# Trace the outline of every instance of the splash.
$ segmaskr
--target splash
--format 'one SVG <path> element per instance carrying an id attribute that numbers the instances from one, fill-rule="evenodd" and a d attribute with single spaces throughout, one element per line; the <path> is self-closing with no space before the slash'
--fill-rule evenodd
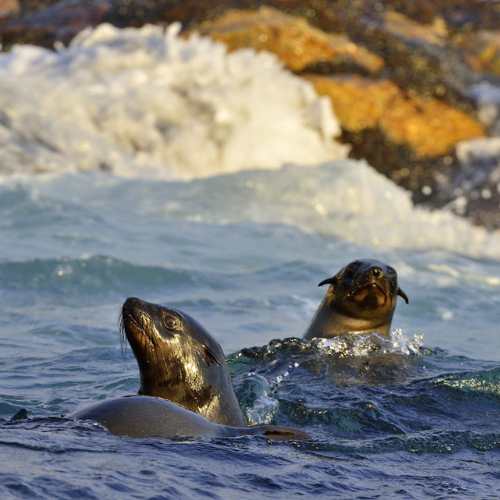
<path id="1" fill-rule="evenodd" d="M 268 424 L 272 422 L 279 408 L 279 402 L 272 396 L 273 386 L 262 376 L 258 375 L 251 371 L 248 375 L 248 381 L 253 387 L 256 396 L 251 406 L 247 407 L 245 413 L 249 424 Z"/>
<path id="2" fill-rule="evenodd" d="M 263 362 L 245 374 L 238 390 L 249 424 L 271 423 L 280 410 L 279 393 L 285 385 L 293 386 L 302 377 L 304 372 L 319 373 L 329 373 L 325 377 L 339 386 L 366 383 L 370 385 L 398 380 L 407 376 L 406 361 L 415 356 L 420 356 L 423 345 L 423 336 L 419 334 L 408 336 L 400 329 L 396 329 L 387 339 L 375 333 L 364 335 L 349 335 L 328 339 L 314 339 L 306 341 L 297 338 L 277 339 L 260 348 L 244 349 L 231 358 L 231 362 L 237 362 L 243 358 Z M 374 362 L 372 367 L 369 362 Z"/>
<path id="3" fill-rule="evenodd" d="M 80 33 L 69 46 L 54 52 L 32 46 L 15 46 L 10 53 L 0 54 L 0 174 L 24 174 L 107 169 L 125 176 L 152 173 L 166 177 L 191 178 L 251 168 L 276 168 L 287 162 L 307 164 L 345 156 L 346 148 L 330 139 L 341 131 L 327 101 L 317 96 L 310 85 L 285 70 L 273 55 L 244 50 L 229 54 L 222 45 L 195 35 L 188 39 L 179 37 L 180 25 L 174 24 L 166 30 L 156 26 L 146 26 L 140 29 L 118 29 L 106 24 Z"/>
<path id="4" fill-rule="evenodd" d="M 321 355 L 332 356 L 343 358 L 348 357 L 359 357 L 368 356 L 372 353 L 383 354 L 400 354 L 408 356 L 420 354 L 420 350 L 423 345 L 423 335 L 417 334 L 410 336 L 406 335 L 401 328 L 392 331 L 389 337 L 383 337 L 375 333 L 363 335 L 356 334 L 350 335 L 340 336 L 328 339 L 324 338 L 318 339 L 313 339 L 311 342 Z"/>

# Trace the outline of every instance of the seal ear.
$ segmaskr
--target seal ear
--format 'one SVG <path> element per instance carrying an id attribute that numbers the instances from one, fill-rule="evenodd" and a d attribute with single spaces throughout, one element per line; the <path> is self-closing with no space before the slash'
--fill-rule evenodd
<path id="1" fill-rule="evenodd" d="M 328 278 L 322 281 L 318 284 L 318 286 L 322 286 L 326 284 L 331 284 L 329 285 L 335 286 L 336 282 L 336 276 L 330 278 Z"/>
<path id="2" fill-rule="evenodd" d="M 403 298 L 403 300 L 407 303 L 405 304 L 409 304 L 409 300 L 407 295 L 406 294 L 402 289 L 398 287 L 397 291 L 397 295 L 398 295 Z"/>

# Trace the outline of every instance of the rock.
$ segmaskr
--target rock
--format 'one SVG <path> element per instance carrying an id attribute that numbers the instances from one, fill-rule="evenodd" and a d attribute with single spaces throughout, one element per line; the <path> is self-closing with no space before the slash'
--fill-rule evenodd
<path id="1" fill-rule="evenodd" d="M 466 60 L 475 72 L 488 73 L 500 77 L 500 31 L 480 31 L 467 34 L 460 35 L 455 38 L 457 45 L 464 51 Z"/>
<path id="2" fill-rule="evenodd" d="M 396 12 L 389 11 L 367 18 L 362 18 L 354 28 L 363 44 L 371 47 L 373 51 L 384 56 L 387 73 L 400 87 L 414 90 L 420 94 L 445 100 L 454 106 L 459 106 L 468 112 L 473 108 L 468 96 L 468 89 L 478 78 L 466 63 L 458 50 L 453 50 L 446 37 L 447 31 L 440 20 L 426 25 L 417 23 Z"/>
<path id="3" fill-rule="evenodd" d="M 483 138 L 466 141 L 458 144 L 453 162 L 446 171 L 446 175 L 442 175 L 434 185 L 433 192 L 425 199 L 420 200 L 435 208 L 446 208 L 461 216 L 466 217 L 474 223 L 492 230 L 500 230 L 500 138 Z M 433 171 L 437 171 L 436 164 Z"/>
<path id="4" fill-rule="evenodd" d="M 288 68 L 294 71 L 300 71 L 311 65 L 327 62 L 334 66 L 357 66 L 369 73 L 377 73 L 383 68 L 383 59 L 351 41 L 347 36 L 335 34 L 328 34 L 312 26 L 304 19 L 288 15 L 270 7 L 262 7 L 257 10 L 229 10 L 216 19 L 202 23 L 195 30 L 225 44 L 231 50 L 243 48 L 252 48 L 258 51 L 265 50 L 276 54 Z"/>
<path id="5" fill-rule="evenodd" d="M 445 200 L 448 207 L 458 214 L 470 218 L 476 223 L 492 229 L 500 229 L 500 138 L 485 138 L 461 143 L 457 146 L 457 156 L 460 163 L 447 183 L 441 190 L 440 195 Z"/>
<path id="6" fill-rule="evenodd" d="M 420 24 L 395 11 L 387 11 L 383 16 L 384 28 L 387 33 L 397 37 L 406 39 L 417 43 L 422 42 L 433 45 L 442 46 L 446 43 L 446 38 L 448 33 L 445 22 L 440 18 L 435 18 L 431 24 Z"/>
<path id="7" fill-rule="evenodd" d="M 59 2 L 61 0 L 19 0 L 20 5 L 22 13 L 28 13 L 45 8 L 49 6 Z"/>
<path id="8" fill-rule="evenodd" d="M 11 16 L 17 14 L 20 10 L 19 0 L 0 0 L 0 18 Z"/>
<path id="9" fill-rule="evenodd" d="M 352 133 L 361 132 L 366 129 L 378 128 L 388 141 L 409 148 L 416 159 L 424 159 L 449 154 L 458 142 L 469 139 L 484 136 L 484 129 L 480 123 L 463 112 L 437 99 L 424 97 L 414 93 L 406 93 L 392 82 L 388 80 L 376 80 L 353 76 L 345 76 L 329 77 L 310 75 L 306 78 L 312 82 L 318 93 L 329 97 L 335 113 L 340 121 L 342 128 Z"/>
<path id="10" fill-rule="evenodd" d="M 480 27 L 498 27 L 500 24 L 500 5 L 495 1 L 473 0 L 420 0 L 413 2 L 406 0 L 383 0 L 385 6 L 396 10 L 420 23 L 428 24 L 438 17 L 445 20 L 446 24 L 454 30 L 476 30 Z"/>
<path id="11" fill-rule="evenodd" d="M 362 158 L 400 185 L 411 190 L 414 201 L 434 206 L 453 205 L 458 214 L 460 204 L 467 200 L 463 215 L 490 227 L 500 227 L 494 216 L 498 208 L 495 188 L 496 170 L 489 171 L 483 160 L 464 161 L 463 147 L 458 157 L 455 150 L 457 142 L 484 135 L 483 127 L 473 117 L 476 112 L 491 134 L 500 134 L 499 38 L 500 2 L 480 0 L 374 0 L 268 0 L 263 8 L 261 0 L 215 0 L 209 3 L 193 0 L 40 0 L 18 0 L 19 11 L 16 15 L 0 19 L 0 43 L 5 51 L 14 43 L 32 43 L 52 48 L 56 41 L 66 43 L 83 28 L 105 22 L 121 27 L 143 25 L 147 23 L 164 24 L 180 21 L 186 31 L 197 28 L 234 49 L 245 47 L 274 52 L 289 69 L 307 76 L 321 93 L 329 95 L 343 128 L 343 140 L 350 144 L 353 158 Z M 486 179 L 469 188 L 470 172 L 490 171 Z M 10 2 L 0 0 L 0 7 Z"/>
<path id="12" fill-rule="evenodd" d="M 496 136 L 500 136 L 500 85 L 495 85 L 485 80 L 471 88 L 470 93 L 476 103 L 478 110 L 478 115 L 482 123 L 486 124 L 488 127 L 491 135 Z"/>
<path id="13" fill-rule="evenodd" d="M 11 19 L 0 28 L 0 43 L 6 47 L 16 43 L 30 43 L 52 48 L 55 42 L 69 43 L 74 36 L 87 27 L 96 25 L 103 22 L 105 15 L 111 7 L 111 0 L 92 0 L 87 2 L 63 1 L 47 7 L 36 10 L 28 15 L 20 18 Z"/>

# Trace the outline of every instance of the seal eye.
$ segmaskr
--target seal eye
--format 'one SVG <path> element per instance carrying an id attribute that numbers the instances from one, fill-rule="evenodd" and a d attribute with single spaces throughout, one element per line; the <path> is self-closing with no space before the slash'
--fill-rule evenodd
<path id="1" fill-rule="evenodd" d="M 163 319 L 165 326 L 168 330 L 178 331 L 182 330 L 182 325 L 181 320 L 177 317 L 169 314 L 165 314 Z"/>

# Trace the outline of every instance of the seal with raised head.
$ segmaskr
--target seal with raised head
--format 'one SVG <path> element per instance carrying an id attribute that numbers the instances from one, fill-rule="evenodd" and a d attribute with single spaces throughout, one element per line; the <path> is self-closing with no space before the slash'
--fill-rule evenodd
<path id="1" fill-rule="evenodd" d="M 121 329 L 131 346 L 139 366 L 141 383 L 138 396 L 127 396 L 104 401 L 75 413 L 73 418 L 96 420 L 113 433 L 135 437 L 220 436 L 250 434 L 260 434 L 273 439 L 304 439 L 307 434 L 291 428 L 269 425 L 247 426 L 233 389 L 223 350 L 216 340 L 192 317 L 181 311 L 146 302 L 136 298 L 128 298 L 122 308 Z"/>
<path id="2" fill-rule="evenodd" d="M 408 297 L 398 285 L 397 273 L 395 269 L 388 265 L 374 259 L 362 259 L 351 262 L 330 278 L 323 280 L 318 286 L 329 284 L 327 292 L 304 336 L 308 340 L 316 337 L 323 338 L 328 338 L 350 333 L 360 334 L 374 332 L 386 336 L 390 334 L 391 323 L 398 296 L 402 297 L 408 304 Z"/>
<path id="3" fill-rule="evenodd" d="M 143 301 L 137 298 L 128 298 L 123 305 L 121 321 L 123 333 L 126 337 L 135 355 L 140 371 L 140 385 L 139 394 L 159 397 L 169 400 L 205 417 L 212 422 L 229 425 L 244 425 L 245 421 L 233 389 L 223 350 L 217 341 L 193 318 L 184 312 Z"/>

